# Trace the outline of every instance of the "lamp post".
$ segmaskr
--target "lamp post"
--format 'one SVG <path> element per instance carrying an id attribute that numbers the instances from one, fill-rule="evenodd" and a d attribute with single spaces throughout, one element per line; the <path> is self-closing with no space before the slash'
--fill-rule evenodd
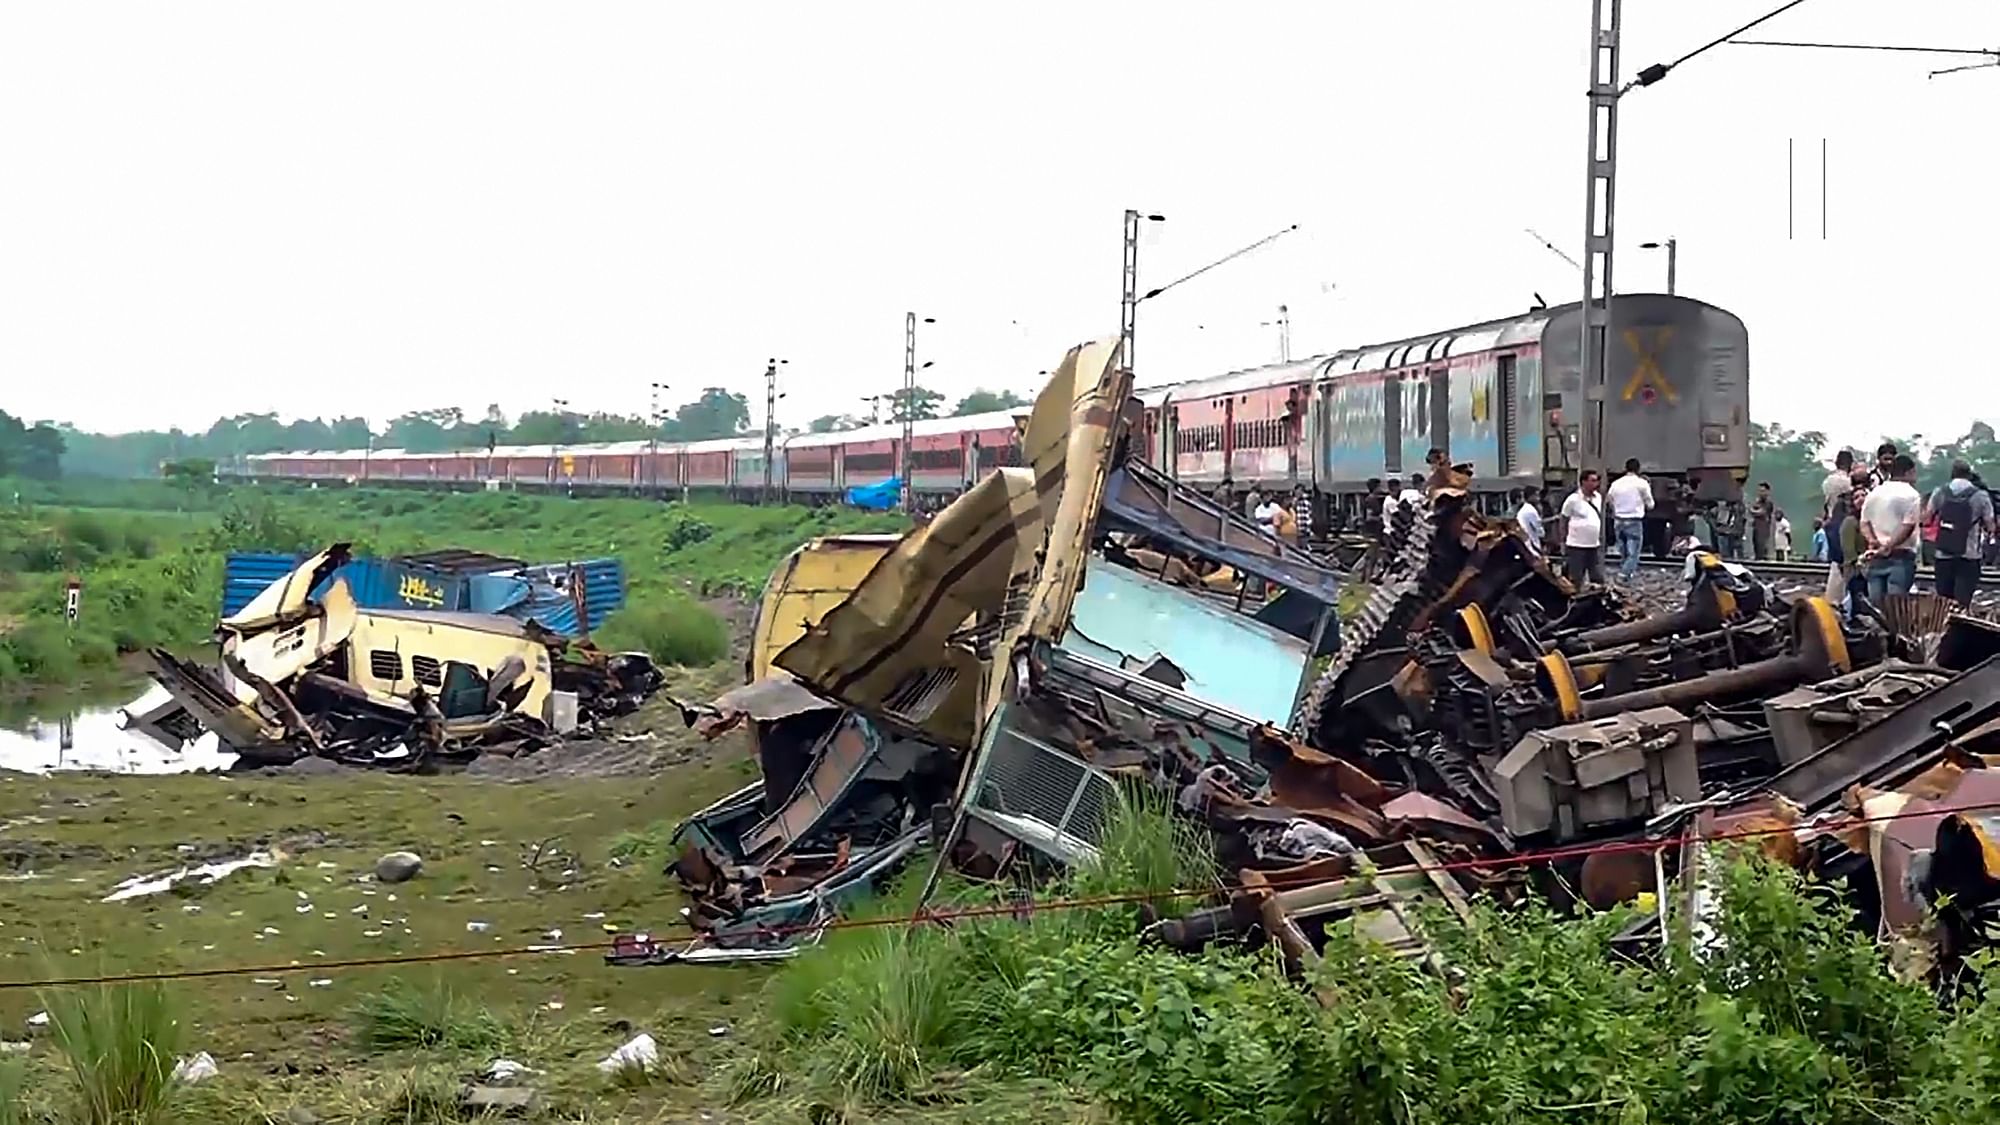
<path id="1" fill-rule="evenodd" d="M 1670 237 L 1664 243 L 1655 241 L 1641 243 L 1640 248 L 1650 250 L 1665 249 L 1667 256 L 1666 292 L 1670 295 L 1676 294 L 1677 239 Z"/>

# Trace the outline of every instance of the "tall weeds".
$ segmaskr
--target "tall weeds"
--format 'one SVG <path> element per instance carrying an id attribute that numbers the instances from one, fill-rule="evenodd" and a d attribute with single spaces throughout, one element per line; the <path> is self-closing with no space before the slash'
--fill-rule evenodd
<path id="1" fill-rule="evenodd" d="M 423 987 L 399 977 L 391 979 L 384 988 L 364 997 L 349 1013 L 358 1045 L 373 1050 L 392 1050 L 408 1048 L 452 1048 L 474 1050 L 497 1046 L 504 1037 L 504 1026 L 492 1012 L 454 990 L 440 978 Z"/>
<path id="2" fill-rule="evenodd" d="M 80 1125 L 146 1125 L 165 1120 L 174 1091 L 172 1077 L 181 1030 L 167 991 L 158 984 L 133 984 L 68 990 L 44 998 L 54 1042 L 71 1069 L 77 1100 L 74 1120 Z"/>

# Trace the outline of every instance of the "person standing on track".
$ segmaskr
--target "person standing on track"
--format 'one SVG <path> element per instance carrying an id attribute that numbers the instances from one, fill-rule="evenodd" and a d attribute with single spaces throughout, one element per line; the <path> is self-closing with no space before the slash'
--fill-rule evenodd
<path id="1" fill-rule="evenodd" d="M 1894 478 L 1894 463 L 1900 452 L 1894 442 L 1884 442 L 1877 448 L 1875 464 L 1869 474 L 1868 487 L 1875 488 Z"/>
<path id="2" fill-rule="evenodd" d="M 1970 463 L 1954 459 L 1950 469 L 1950 480 L 1927 497 L 1922 522 L 1936 521 L 1934 584 L 1937 593 L 1967 607 L 1979 583 L 1984 544 L 1995 532 L 1995 512 L 1990 494 L 1976 483 Z"/>
<path id="3" fill-rule="evenodd" d="M 1917 531 L 1923 503 L 1913 484 L 1915 465 L 1910 456 L 1899 453 L 1890 464 L 1890 478 L 1868 492 L 1861 511 L 1861 529 L 1869 547 L 1862 557 L 1868 574 L 1868 598 L 1879 605 L 1887 595 L 1909 593 L 1914 583 L 1917 554 Z"/>
<path id="4" fill-rule="evenodd" d="M 1560 512 L 1565 524 L 1565 574 L 1573 586 L 1580 588 L 1588 581 L 1602 585 L 1605 579 L 1602 562 L 1603 528 L 1602 500 L 1599 494 L 1599 473 L 1595 470 L 1585 470 L 1580 476 L 1578 489 L 1566 499 Z"/>
<path id="5" fill-rule="evenodd" d="M 1765 561 L 1771 558 L 1775 508 L 1769 482 L 1759 482 L 1751 511 L 1751 524 L 1753 556 L 1756 561 Z"/>
<path id="6" fill-rule="evenodd" d="M 1545 526 L 1539 507 L 1540 489 L 1533 485 L 1512 491 L 1510 497 L 1518 502 L 1515 518 L 1522 537 L 1534 557 L 1541 558 L 1545 550 Z"/>
<path id="7" fill-rule="evenodd" d="M 1774 518 L 1771 541 L 1773 556 L 1776 561 L 1789 562 L 1792 550 L 1793 528 L 1783 509 L 1778 507 L 1774 512 Z"/>
<path id="8" fill-rule="evenodd" d="M 1823 498 L 1822 516 L 1830 519 L 1837 500 L 1851 493 L 1853 486 L 1854 455 L 1851 450 L 1842 449 L 1836 455 L 1834 469 L 1824 477 L 1821 485 Z"/>
<path id="9" fill-rule="evenodd" d="M 1637 458 L 1628 458 L 1625 463 L 1625 473 L 1611 484 L 1606 494 L 1620 556 L 1619 576 L 1622 582 L 1630 582 L 1636 579 L 1643 544 L 1645 516 L 1655 507 L 1651 483 L 1641 472 L 1641 464 Z"/>

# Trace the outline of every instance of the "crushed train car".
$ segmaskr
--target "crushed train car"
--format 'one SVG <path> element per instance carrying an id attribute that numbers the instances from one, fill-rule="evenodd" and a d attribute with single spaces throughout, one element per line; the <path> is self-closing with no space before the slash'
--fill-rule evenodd
<path id="1" fill-rule="evenodd" d="M 354 557 L 320 578 L 311 594 L 320 598 L 336 578 L 344 579 L 358 607 L 374 610 L 436 610 L 497 615 L 534 623 L 564 637 L 585 637 L 626 602 L 624 566 L 614 557 L 538 564 L 454 547 L 388 558 Z M 235 615 L 274 582 L 292 573 L 308 556 L 283 552 L 239 551 L 225 556 L 220 616 Z"/>
<path id="2" fill-rule="evenodd" d="M 976 877 L 1025 879 L 1091 858 L 1121 786 L 1149 786 L 1210 832 L 1230 883 L 1189 917 L 1155 921 L 1146 936 L 1183 949 L 1240 937 L 1276 943 L 1295 966 L 1309 965 L 1329 925 L 1346 920 L 1433 965 L 1414 906 L 1427 899 L 1463 912 L 1473 895 L 1541 895 L 1603 907 L 1649 895 L 1702 910 L 1709 841 L 1749 830 L 1772 855 L 1854 877 L 1888 934 L 1946 907 L 1930 939 L 1941 964 L 1964 958 L 2000 915 L 2000 806 L 1948 807 L 1948 796 L 1987 797 L 2000 717 L 2000 628 L 1917 598 L 1879 608 L 1782 595 L 1749 569 L 1699 552 L 1687 558 L 1683 607 L 1650 613 L 1612 588 L 1573 589 L 1508 522 L 1478 510 L 1460 470 L 1438 469 L 1423 507 L 1402 512 L 1366 565 L 1374 593 L 1343 625 L 1334 608 L 1351 577 L 1123 455 L 1130 389 L 1109 344 L 1074 349 L 1037 403 L 1024 432 L 1025 466 L 997 471 L 921 528 L 898 539 L 809 543 L 772 576 L 746 685 L 717 700 L 700 721 L 710 733 L 748 728 L 764 778 L 683 824 L 672 871 L 691 899 L 692 943 L 625 938 L 610 959 L 623 965 L 783 958 L 924 850 Z M 1886 831 L 1842 834 L 1837 819 L 1888 806 L 1919 811 Z M 1664 939 L 1661 921 L 1627 935 L 1640 946 Z"/>
<path id="3" fill-rule="evenodd" d="M 346 544 L 337 544 L 307 558 L 217 625 L 218 668 L 156 649 L 148 652 L 153 677 L 173 696 L 169 703 L 131 721 L 132 728 L 174 746 L 199 729 L 213 730 L 245 766 L 284 764 L 313 755 L 351 764 L 414 770 L 495 750 L 519 753 L 541 748 L 599 720 L 632 711 L 662 684 L 661 673 L 644 654 L 609 654 L 558 635 L 531 620 L 461 611 L 361 608 L 340 570 L 351 560 Z"/>

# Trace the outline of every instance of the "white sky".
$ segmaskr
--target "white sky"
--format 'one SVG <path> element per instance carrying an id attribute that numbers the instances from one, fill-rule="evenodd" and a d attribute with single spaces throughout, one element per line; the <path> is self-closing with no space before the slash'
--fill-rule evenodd
<path id="1" fill-rule="evenodd" d="M 1302 231 L 1142 307 L 1137 363 L 1142 384 L 1198 376 L 1276 359 L 1275 306 L 1290 304 L 1295 355 L 1449 326 L 1578 296 L 1581 277 L 1522 228 L 1580 257 L 1589 16 L 1587 0 L 1448 0 L 1240 5 L 1066 3 L 958 4 L 90 3 L 7 0 L 0 26 L 0 409 L 102 430 L 204 425 L 225 412 L 387 416 L 433 406 L 544 408 L 558 394 L 580 409 L 643 413 L 651 381 L 744 390 L 761 420 L 764 358 L 790 359 L 785 423 L 846 411 L 900 381 L 904 310 L 938 318 L 918 339 L 934 387 L 954 397 L 980 385 L 1030 392 L 1071 342 L 1116 333 L 1121 210 L 1167 214 L 1142 253 L 1142 287 L 1159 284 L 1289 223 Z M 1925 79 L 1947 57 L 1720 47 L 1623 102 L 1616 277 L 1621 292 L 1664 288 L 1664 258 L 1638 242 L 1679 237 L 1679 290 L 1736 311 L 1750 326 L 1754 415 L 1865 442 L 1882 432 L 1956 436 L 1975 415 L 2000 420 L 1984 338 L 1999 299 L 2000 69 Z M 1757 29 L 1759 37 L 2000 47 L 2000 4 L 1989 0 L 1813 0 Z M 1626 0 L 1624 74 L 1669 59 L 1775 6 L 1778 0 Z M 1797 140 L 1796 238 L 1786 233 L 1786 140 Z M 1820 138 L 1829 144 L 1827 239 L 1820 240 Z"/>

